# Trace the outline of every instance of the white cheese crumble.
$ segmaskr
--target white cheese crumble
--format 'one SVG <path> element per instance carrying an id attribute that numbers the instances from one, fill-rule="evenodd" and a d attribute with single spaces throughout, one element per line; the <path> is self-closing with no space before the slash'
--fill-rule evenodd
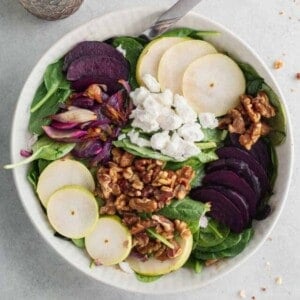
<path id="1" fill-rule="evenodd" d="M 150 147 L 161 152 L 161 153 L 181 161 L 188 159 L 190 157 L 198 155 L 201 151 L 194 143 L 203 140 L 204 136 L 199 123 L 196 113 L 184 97 L 177 94 L 173 95 L 172 91 L 168 89 L 162 92 L 159 84 L 155 78 L 149 74 L 145 74 L 142 79 L 146 87 L 140 87 L 131 92 L 130 96 L 136 108 L 132 112 L 130 116 L 132 120 L 132 127 L 141 129 L 144 133 L 153 133 L 149 141 L 140 137 L 138 132 L 134 131 L 129 133 L 128 136 L 131 142 L 139 146 L 143 146 Z"/>
<path id="2" fill-rule="evenodd" d="M 116 50 L 120 52 L 125 58 L 126 56 L 126 50 L 123 48 L 122 47 L 121 43 L 117 48 L 116 46 Z"/>
<path id="3" fill-rule="evenodd" d="M 215 128 L 218 126 L 218 121 L 214 114 L 212 113 L 200 113 L 198 117 L 201 125 L 204 128 L 214 129 Z"/>
<path id="4" fill-rule="evenodd" d="M 201 216 L 199 220 L 199 227 L 202 228 L 206 228 L 208 224 L 208 218 L 205 216 Z"/>
<path id="5" fill-rule="evenodd" d="M 150 92 L 155 93 L 159 93 L 160 91 L 160 86 L 157 80 L 150 74 L 146 74 L 142 76 L 142 79 L 145 85 Z"/>

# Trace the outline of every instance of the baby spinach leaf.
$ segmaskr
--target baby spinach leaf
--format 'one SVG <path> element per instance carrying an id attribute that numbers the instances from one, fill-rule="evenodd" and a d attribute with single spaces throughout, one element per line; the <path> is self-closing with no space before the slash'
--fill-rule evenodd
<path id="1" fill-rule="evenodd" d="M 228 132 L 227 130 L 213 129 L 206 128 L 202 128 L 202 133 L 203 131 L 204 135 L 203 141 L 206 142 L 212 142 L 219 143 L 225 140 L 226 137 Z"/>
<path id="2" fill-rule="evenodd" d="M 202 179 L 205 175 L 205 171 L 204 164 L 202 164 L 202 165 L 198 167 L 195 171 L 195 173 L 194 177 L 191 182 L 191 187 L 193 188 L 199 186 L 202 180 Z"/>
<path id="3" fill-rule="evenodd" d="M 193 222 L 195 221 L 199 223 L 199 221 L 200 217 L 210 210 L 210 205 L 206 203 L 206 204 L 202 203 L 198 201 L 195 201 L 187 197 L 182 200 L 173 201 L 170 205 L 166 206 L 157 212 L 160 214 L 168 218 L 173 219 L 178 219 L 187 222 Z"/>
<path id="4" fill-rule="evenodd" d="M 199 228 L 198 232 L 196 232 L 193 236 L 195 247 L 197 250 L 197 247 L 212 247 L 220 244 L 226 239 L 230 232 L 229 228 L 219 223 L 212 219 L 210 219 L 206 228 Z"/>
<path id="5" fill-rule="evenodd" d="M 74 245 L 78 246 L 77 247 L 82 249 L 85 248 L 85 242 L 84 238 L 80 238 L 78 239 L 71 239 Z"/>
<path id="6" fill-rule="evenodd" d="M 60 104 L 65 102 L 68 98 L 71 93 L 71 89 L 58 89 L 39 109 L 31 113 L 29 123 L 29 131 L 39 135 L 43 133 L 42 126 L 47 125 L 52 121 L 47 116 L 55 114 L 58 110 Z M 35 95 L 33 102 L 39 101 L 35 99 L 40 99 L 44 96 L 40 96 L 45 92 L 45 86 L 43 82 Z"/>
<path id="7" fill-rule="evenodd" d="M 133 90 L 139 86 L 136 80 L 136 74 L 135 76 L 137 61 L 144 47 L 142 44 L 135 39 L 131 37 L 118 37 L 113 39 L 112 45 L 115 47 L 122 46 L 120 47 L 126 51 L 125 57 L 128 61 L 130 66 L 130 78 L 129 82 Z"/>
<path id="8" fill-rule="evenodd" d="M 37 160 L 39 172 L 41 174 L 44 169 L 51 163 L 51 161 L 43 159 L 39 159 Z"/>
<path id="9" fill-rule="evenodd" d="M 271 126 L 272 130 L 269 134 L 268 136 L 273 144 L 273 145 L 277 145 L 281 144 L 284 140 L 286 135 L 286 117 L 284 109 L 277 95 L 272 89 L 270 86 L 265 83 L 264 83 L 260 91 L 262 91 L 266 93 L 269 99 L 271 104 L 275 107 L 276 111 L 276 116 L 269 119 L 268 120 L 268 124 Z"/>
<path id="10" fill-rule="evenodd" d="M 37 187 L 37 184 L 40 172 L 39 173 L 38 161 L 34 161 L 30 166 L 27 173 L 27 179 L 31 184 L 33 187 L 35 191 Z"/>
<path id="11" fill-rule="evenodd" d="M 136 278 L 140 281 L 144 283 L 147 283 L 155 281 L 161 278 L 162 276 L 163 275 L 152 276 L 144 275 L 137 273 L 135 273 Z"/>
<path id="12" fill-rule="evenodd" d="M 216 153 L 215 154 L 215 149 L 206 151 L 205 150 L 200 152 L 196 157 L 200 162 L 204 164 L 218 159 L 218 157 Z"/>
<path id="13" fill-rule="evenodd" d="M 202 260 L 199 260 L 191 256 L 190 256 L 186 263 L 185 263 L 183 267 L 188 268 L 194 270 L 194 272 L 198 274 L 199 272 L 200 274 L 203 268 L 204 264 Z"/>
<path id="14" fill-rule="evenodd" d="M 168 247 L 169 248 L 174 249 L 174 245 L 167 240 L 166 238 L 159 234 L 155 232 L 155 230 L 151 228 L 147 228 L 146 230 L 149 235 L 154 238 L 158 240 Z"/>
<path id="15" fill-rule="evenodd" d="M 47 89 L 47 93 L 42 95 L 44 96 L 38 99 L 36 98 L 34 102 L 32 103 L 30 112 L 33 113 L 36 111 L 45 104 L 50 97 L 57 91 L 61 84 L 64 90 L 65 88 L 66 90 L 66 84 L 64 76 L 62 72 L 63 59 L 49 65 L 48 66 L 44 74 L 44 80 L 45 88 Z"/>
<path id="16" fill-rule="evenodd" d="M 207 31 L 197 30 L 190 28 L 184 27 L 180 27 L 182 28 L 176 28 L 169 30 L 158 37 L 189 37 L 195 39 L 204 39 L 206 36 L 217 35 L 220 33 L 216 31 Z"/>
<path id="17" fill-rule="evenodd" d="M 59 159 L 60 158 L 64 156 L 68 153 L 75 147 L 75 143 L 69 143 L 57 142 L 48 138 L 48 137 L 43 136 L 45 137 L 40 138 L 32 147 L 33 152 L 31 156 L 15 164 L 12 164 L 4 166 L 5 169 L 11 169 L 31 162 L 38 159 L 53 160 Z"/>
<path id="18" fill-rule="evenodd" d="M 243 251 L 251 239 L 253 235 L 254 230 L 251 228 L 248 229 L 244 230 L 241 235 L 242 236 L 240 241 L 236 244 L 223 250 L 214 252 L 204 252 L 200 250 L 197 249 L 193 250 L 193 256 L 197 258 L 198 259 L 204 260 L 213 259 L 218 259 L 226 257 L 232 257 L 237 255 Z"/>

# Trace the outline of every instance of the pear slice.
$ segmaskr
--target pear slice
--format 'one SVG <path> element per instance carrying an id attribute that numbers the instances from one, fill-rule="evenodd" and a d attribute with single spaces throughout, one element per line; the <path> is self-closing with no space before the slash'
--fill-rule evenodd
<path id="1" fill-rule="evenodd" d="M 126 261 L 127 261 L 132 269 L 139 274 L 151 276 L 163 275 L 176 270 L 183 266 L 189 257 L 191 253 L 193 244 L 193 239 L 191 235 L 190 237 L 186 239 L 178 238 L 177 241 L 182 249 L 182 254 L 175 258 L 170 259 L 163 261 L 150 257 L 147 261 L 143 261 L 140 259 L 132 255 L 129 256 Z"/>
<path id="2" fill-rule="evenodd" d="M 103 265 L 112 265 L 117 264 L 123 261 L 129 254 L 131 250 L 132 244 L 132 237 L 130 232 L 127 227 L 122 224 L 120 218 L 115 216 L 103 216 L 105 217 L 100 217 L 94 229 L 89 235 L 85 237 L 85 246 L 88 253 L 91 257 L 99 263 Z"/>
<path id="3" fill-rule="evenodd" d="M 161 87 L 161 90 L 170 89 L 173 93 L 182 94 L 182 81 L 183 75 L 188 65 L 196 59 L 208 54 L 217 53 L 216 49 L 209 43 L 201 40 L 189 40 L 178 44 L 176 44 L 170 48 L 163 54 L 159 63 L 158 72 L 158 81 Z"/>
<path id="4" fill-rule="evenodd" d="M 83 187 L 74 185 L 72 186 L 65 186 L 54 192 L 50 197 L 47 206 L 47 215 L 50 223 L 57 232 L 66 237 L 73 239 L 77 239 L 85 237 L 95 226 L 99 217 L 97 201 L 92 193 Z"/>
<path id="5" fill-rule="evenodd" d="M 140 55 L 137 62 L 136 71 L 136 78 L 139 85 L 143 85 L 142 77 L 146 74 L 150 74 L 157 79 L 157 74 L 159 62 L 164 52 L 172 46 L 176 44 L 189 39 L 190 38 L 178 37 L 163 37 L 154 40 L 149 43 L 144 49 Z"/>
<path id="6" fill-rule="evenodd" d="M 205 112 L 213 113 L 217 116 L 221 116 L 227 113 L 231 109 L 238 105 L 239 101 L 239 96 L 245 92 L 246 85 L 244 76 L 238 65 L 229 57 L 223 54 L 210 54 L 196 60 L 189 65 L 184 74 L 182 84 L 183 95 L 187 99 L 189 103 L 198 113 Z"/>
<path id="7" fill-rule="evenodd" d="M 37 188 L 37 193 L 42 204 L 46 207 L 48 199 L 53 192 L 62 187 L 68 185 L 79 185 L 93 192 L 95 188 L 94 180 L 89 170 L 81 163 L 77 161 L 69 159 L 61 159 L 53 162 L 46 167 L 41 174 L 38 181 Z"/>

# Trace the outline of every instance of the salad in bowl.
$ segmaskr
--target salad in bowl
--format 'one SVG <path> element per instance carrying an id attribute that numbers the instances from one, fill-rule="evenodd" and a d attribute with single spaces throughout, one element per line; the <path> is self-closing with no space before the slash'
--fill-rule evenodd
<path id="1" fill-rule="evenodd" d="M 42 80 L 30 104 L 28 128 L 31 135 L 29 147 L 20 151 L 24 159 L 5 168 L 15 168 L 28 163 L 27 178 L 44 212 L 49 228 L 58 239 L 64 239 L 90 260 L 90 273 L 99 268 L 114 267 L 143 282 L 153 281 L 182 269 L 190 269 L 194 276 L 210 266 L 219 264 L 242 253 L 256 233 L 254 222 L 265 222 L 272 210 L 269 201 L 274 192 L 278 167 L 276 146 L 284 143 L 287 129 L 284 110 L 278 96 L 259 73 L 248 63 L 235 58 L 208 40 L 212 36 L 217 37 L 219 32 L 179 26 L 150 41 L 133 36 L 122 35 L 102 40 L 82 40 L 46 67 Z"/>

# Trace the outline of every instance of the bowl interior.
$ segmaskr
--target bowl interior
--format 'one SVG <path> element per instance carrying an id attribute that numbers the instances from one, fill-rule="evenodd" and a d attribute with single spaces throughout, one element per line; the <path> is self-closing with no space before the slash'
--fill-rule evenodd
<path id="1" fill-rule="evenodd" d="M 88 256 L 84 252 L 68 242 L 54 237 L 53 232 L 39 203 L 30 185 L 26 179 L 27 167 L 20 167 L 14 170 L 14 177 L 20 198 L 31 220 L 46 241 L 63 257 L 74 266 L 88 275 L 100 281 L 126 290 L 147 293 L 173 293 L 203 286 L 237 266 L 257 250 L 264 241 L 275 224 L 284 205 L 291 176 L 292 156 L 293 152 L 291 131 L 289 117 L 287 116 L 288 123 L 287 127 L 288 133 L 285 143 L 277 148 L 279 164 L 278 176 L 275 187 L 275 193 L 271 199 L 272 213 L 266 220 L 254 223 L 255 235 L 248 247 L 239 255 L 233 259 L 225 260 L 215 266 L 205 268 L 201 276 L 195 276 L 193 272 L 186 269 L 182 269 L 166 276 L 155 282 L 146 284 L 137 281 L 134 276 L 111 267 L 104 267 L 90 268 Z M 33 69 L 22 90 L 15 113 L 13 124 L 11 143 L 12 162 L 20 161 L 19 150 L 27 146 L 29 134 L 24 124 L 28 124 L 30 103 L 41 80 L 47 65 L 61 57 L 77 43 L 84 40 L 104 40 L 110 37 L 120 35 L 137 35 L 150 25 L 159 13 L 158 9 L 147 7 L 115 12 L 95 19 L 67 34 L 48 50 Z M 207 30 L 214 30 L 219 31 L 220 35 L 208 38 L 219 50 L 226 50 L 232 57 L 249 63 L 256 68 L 259 73 L 281 98 L 286 108 L 283 97 L 274 79 L 264 64 L 252 50 L 236 36 L 223 27 L 197 14 L 190 13 L 181 20 L 177 25 Z"/>

